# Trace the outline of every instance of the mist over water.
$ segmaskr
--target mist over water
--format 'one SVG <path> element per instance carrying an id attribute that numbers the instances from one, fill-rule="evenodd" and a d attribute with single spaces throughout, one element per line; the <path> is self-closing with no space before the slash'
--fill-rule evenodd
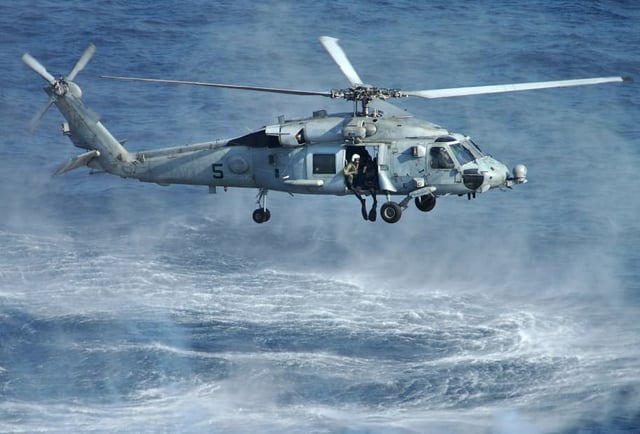
<path id="1" fill-rule="evenodd" d="M 610 85 L 429 101 L 403 100 L 396 103 L 416 116 L 472 136 L 483 149 L 509 165 L 527 164 L 530 182 L 511 191 L 482 194 L 477 199 L 443 198 L 429 215 L 410 207 L 396 225 L 362 222 L 355 198 L 268 195 L 272 220 L 260 226 L 251 221 L 256 191 L 232 190 L 208 196 L 206 189 L 186 186 L 159 187 L 80 170 L 52 178 L 57 165 L 79 153 L 59 131 L 61 116 L 52 108 L 31 136 L 24 131 L 30 117 L 46 102 L 41 79 L 19 61 L 28 50 L 55 75 L 68 72 L 88 42 L 96 43 L 97 53 L 77 79 L 87 104 L 101 115 L 104 125 L 132 151 L 235 136 L 285 117 L 307 116 L 314 110 L 347 111 L 349 104 L 312 98 L 114 82 L 97 78 L 102 73 L 323 90 L 345 86 L 345 79 L 316 39 L 321 35 L 337 36 L 363 80 L 381 86 L 420 89 L 614 75 L 639 75 L 640 8 L 623 2 L 572 4 L 542 1 L 481 4 L 433 2 L 419 7 L 411 2 L 263 3 L 77 2 L 40 1 L 9 8 L 0 18 L 4 86 L 0 92 L 0 360 L 0 431 L 208 432 L 633 433 L 640 428 L 639 232 L 636 169 L 640 162 L 638 84 Z"/>

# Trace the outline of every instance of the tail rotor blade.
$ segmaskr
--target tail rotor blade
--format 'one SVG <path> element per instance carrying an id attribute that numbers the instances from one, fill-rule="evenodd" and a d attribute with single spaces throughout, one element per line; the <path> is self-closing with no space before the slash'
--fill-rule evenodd
<path id="1" fill-rule="evenodd" d="M 51 85 L 53 86 L 56 81 L 54 77 L 48 72 L 44 66 L 28 53 L 25 53 L 22 57 L 23 62 L 41 76 Z"/>
<path id="2" fill-rule="evenodd" d="M 41 110 L 33 117 L 28 126 L 28 132 L 33 133 L 37 127 L 41 119 L 47 111 L 55 101 L 55 99 L 51 98 L 50 98 L 47 104 L 43 106 Z"/>
<path id="3" fill-rule="evenodd" d="M 320 37 L 320 41 L 324 47 L 353 86 L 358 86 L 364 84 L 343 50 L 338 43 L 339 39 L 327 36 Z"/>
<path id="4" fill-rule="evenodd" d="M 95 52 L 96 48 L 94 44 L 89 44 L 81 56 L 67 76 L 66 79 L 71 82 L 81 70 L 82 71 L 89 61 Z"/>

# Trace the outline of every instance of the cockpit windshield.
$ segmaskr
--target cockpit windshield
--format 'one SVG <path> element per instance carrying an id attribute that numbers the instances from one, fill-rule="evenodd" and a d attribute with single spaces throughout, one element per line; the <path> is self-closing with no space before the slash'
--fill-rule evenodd
<path id="1" fill-rule="evenodd" d="M 466 164 L 476 159 L 475 158 L 471 151 L 460 143 L 455 143 L 450 145 L 450 148 L 455 157 L 458 161 L 461 166 Z"/>
<path id="2" fill-rule="evenodd" d="M 468 137 L 464 140 L 466 141 L 462 142 L 476 157 L 477 158 L 484 156 L 484 153 L 476 143 Z"/>

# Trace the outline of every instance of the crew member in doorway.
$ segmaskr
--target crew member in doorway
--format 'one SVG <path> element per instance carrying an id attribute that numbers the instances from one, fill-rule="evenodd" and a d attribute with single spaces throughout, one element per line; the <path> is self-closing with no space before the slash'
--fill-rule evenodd
<path id="1" fill-rule="evenodd" d="M 360 154 L 354 153 L 351 158 L 351 161 L 346 165 L 344 169 L 345 181 L 348 189 L 352 190 L 352 191 L 356 192 L 354 184 L 355 177 L 358 175 L 360 159 Z"/>
<path id="2" fill-rule="evenodd" d="M 351 162 L 344 167 L 345 181 L 347 186 L 357 197 L 361 204 L 361 212 L 364 220 L 375 221 L 377 217 L 377 200 L 376 196 L 377 188 L 377 165 L 375 160 L 372 161 L 368 153 L 364 156 L 368 157 L 362 166 L 360 163 L 360 154 L 354 153 L 351 158 Z M 362 195 L 363 188 L 369 191 L 373 199 L 373 204 L 371 210 L 367 213 L 366 200 Z"/>

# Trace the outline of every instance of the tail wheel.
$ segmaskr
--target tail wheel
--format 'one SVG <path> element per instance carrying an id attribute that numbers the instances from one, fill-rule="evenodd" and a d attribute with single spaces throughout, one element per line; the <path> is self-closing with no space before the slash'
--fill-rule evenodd
<path id="1" fill-rule="evenodd" d="M 420 211 L 427 212 L 432 211 L 436 204 L 436 197 L 431 194 L 421 196 L 415 198 L 415 205 Z"/>
<path id="2" fill-rule="evenodd" d="M 390 201 L 383 204 L 380 210 L 380 213 L 383 220 L 388 223 L 395 223 L 399 221 L 401 217 L 402 213 L 402 209 L 397 203 Z"/>
<path id="3" fill-rule="evenodd" d="M 252 216 L 254 221 L 255 222 L 259 224 L 266 222 L 270 219 L 271 215 L 269 209 L 265 208 L 259 208 L 255 210 L 254 211 Z"/>

